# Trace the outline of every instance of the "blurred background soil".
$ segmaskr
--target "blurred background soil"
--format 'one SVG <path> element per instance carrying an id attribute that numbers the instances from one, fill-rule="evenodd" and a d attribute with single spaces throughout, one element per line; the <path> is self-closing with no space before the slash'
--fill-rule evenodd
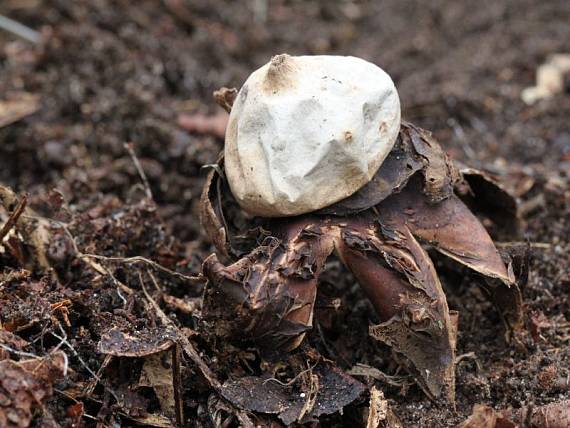
<path id="1" fill-rule="evenodd" d="M 498 241 L 530 241 L 533 245 L 530 279 L 525 291 L 525 321 L 529 334 L 509 344 L 497 312 L 472 280 L 450 275 L 443 280 L 451 309 L 460 310 L 458 355 L 469 354 L 457 366 L 457 411 L 432 404 L 414 385 L 407 391 L 380 384 L 405 426 L 453 426 L 470 414 L 473 404 L 486 403 L 498 409 L 548 403 L 569 398 L 570 352 L 569 256 L 570 252 L 570 96 L 567 92 L 529 106 L 521 101 L 520 91 L 534 84 L 535 70 L 551 54 L 570 51 L 570 5 L 567 0 L 459 1 L 455 0 L 315 1 L 257 0 L 232 1 L 208 0 L 89 0 L 1 0 L 0 13 L 41 32 L 46 43 L 37 46 L 0 31 L 0 99 L 12 99 L 26 93 L 40 97 L 38 112 L 0 129 L 0 182 L 28 195 L 38 206 L 53 188 L 61 192 L 81 245 L 90 245 L 90 251 L 109 256 L 145 256 L 190 273 L 198 273 L 201 261 L 213 250 L 199 223 L 197 207 L 205 172 L 201 165 L 214 163 L 224 143 L 219 137 L 189 132 L 179 125 L 179 115 L 221 114 L 211 95 L 219 86 L 240 87 L 247 75 L 278 53 L 356 55 L 378 64 L 392 76 L 400 92 L 404 118 L 433 132 L 452 157 L 500 176 L 521 198 L 524 222 L 520 234 L 513 236 L 495 227 L 491 230 Z M 344 302 L 333 329 L 325 333 L 331 347 L 344 359 L 343 367 L 365 360 L 382 368 L 389 368 L 389 355 L 384 348 L 376 359 L 366 332 L 371 311 L 353 286 L 351 277 L 332 270 L 324 290 Z M 157 210 L 150 213 L 138 205 L 140 178 L 124 144 L 131 141 L 151 185 Z M 104 216 L 107 222 L 119 208 L 133 224 L 97 228 L 96 220 Z M 169 293 L 180 297 L 200 295 L 197 291 L 179 289 L 169 283 Z M 85 288 L 71 276 L 67 287 Z M 328 423 L 342 423 L 339 416 Z"/>

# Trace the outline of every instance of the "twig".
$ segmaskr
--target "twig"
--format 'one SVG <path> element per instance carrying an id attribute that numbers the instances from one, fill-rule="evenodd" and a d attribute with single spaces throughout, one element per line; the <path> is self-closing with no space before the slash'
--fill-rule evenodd
<path id="1" fill-rule="evenodd" d="M 39 44 L 41 40 L 41 34 L 38 32 L 16 21 L 2 15 L 0 15 L 0 28 L 21 38 L 35 44 Z"/>
<path id="2" fill-rule="evenodd" d="M 460 355 L 456 357 L 456 366 L 458 366 L 461 361 L 468 359 L 474 361 L 476 368 L 478 373 L 482 371 L 482 368 L 478 358 L 475 352 L 469 352 Z"/>
<path id="3" fill-rule="evenodd" d="M 4 344 L 0 344 L 0 348 L 1 348 L 11 353 L 22 356 L 29 357 L 36 359 L 40 359 L 43 358 L 39 356 L 34 354 L 18 350 L 10 347 Z"/>
<path id="4" fill-rule="evenodd" d="M 515 241 L 511 242 L 495 242 L 496 247 L 510 247 L 520 245 L 528 245 L 532 248 L 538 248 L 547 249 L 552 247 L 552 244 L 548 243 L 538 242 L 532 242 L 518 241 Z"/>
<path id="5" fill-rule="evenodd" d="M 355 376 L 368 376 L 373 378 L 379 381 L 384 382 L 390 385 L 399 387 L 405 385 L 407 380 L 408 376 L 391 376 L 385 373 L 374 367 L 363 364 L 358 363 L 349 370 L 348 374 Z"/>
<path id="6" fill-rule="evenodd" d="M 146 175 L 133 148 L 133 143 L 125 143 L 124 146 L 131 158 L 143 183 L 143 186 L 145 190 L 146 195 L 148 199 L 153 200 L 153 195 Z"/>
<path id="7" fill-rule="evenodd" d="M 27 203 L 27 195 L 24 195 L 20 200 L 8 219 L 4 226 L 0 230 L 0 244 L 4 238 L 10 231 L 14 226 L 21 215 L 24 211 Z"/>
<path id="8" fill-rule="evenodd" d="M 172 349 L 172 378 L 174 395 L 175 407 L 176 421 L 178 427 L 182 427 L 184 423 L 183 404 L 182 397 L 181 384 L 180 359 L 180 347 L 177 343 Z"/>
<path id="9" fill-rule="evenodd" d="M 61 325 L 57 325 L 62 333 L 63 337 L 58 335 L 52 331 L 49 333 L 58 339 L 64 344 L 68 347 L 81 364 L 89 373 L 94 378 L 105 387 L 105 389 L 111 393 L 117 402 L 121 402 L 120 401 L 116 393 L 110 388 L 103 383 L 101 379 L 87 364 L 77 352 L 73 346 L 69 342 L 67 339 L 67 336 Z"/>
<path id="10" fill-rule="evenodd" d="M 83 390 L 82 395 L 87 398 L 90 398 L 91 395 L 96 386 L 104 371 L 110 363 L 113 358 L 113 355 L 106 355 L 102 363 L 97 372 L 97 377 L 90 381 Z"/>
<path id="11" fill-rule="evenodd" d="M 298 373 L 296 376 L 286 383 L 279 380 L 274 377 L 269 378 L 263 381 L 263 385 L 271 381 L 275 382 L 283 386 L 290 386 L 294 384 L 298 379 L 306 373 L 308 372 L 312 372 L 312 371 L 318 364 L 318 360 L 314 365 L 310 366 L 306 369 Z"/>
<path id="12" fill-rule="evenodd" d="M 185 275 L 179 272 L 174 271 L 163 266 L 151 260 L 141 256 L 127 257 L 108 257 L 99 255 L 79 253 L 79 257 L 84 258 L 92 258 L 100 260 L 119 262 L 128 264 L 133 263 L 145 263 L 151 266 L 157 270 L 167 273 L 189 282 L 193 284 L 197 284 L 203 282 L 204 278 L 200 276 L 191 276 Z"/>

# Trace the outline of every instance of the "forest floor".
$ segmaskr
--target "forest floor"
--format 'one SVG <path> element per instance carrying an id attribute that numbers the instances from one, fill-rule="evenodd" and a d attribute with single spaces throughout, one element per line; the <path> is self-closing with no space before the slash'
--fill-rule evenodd
<path id="1" fill-rule="evenodd" d="M 17 360 L 50 354 L 53 367 L 68 370 L 65 376 L 46 374 L 13 421 L 14 427 L 51 420 L 68 427 L 80 420 L 88 426 L 111 426 L 114 419 L 162 426 L 161 407 L 181 405 L 189 426 L 211 426 L 211 415 L 221 418 L 233 412 L 212 393 L 212 385 L 190 358 L 173 357 L 182 381 L 181 399 L 172 405 L 169 386 L 156 386 L 165 370 L 153 358 L 171 358 L 168 349 L 179 328 L 190 335 L 190 344 L 220 382 L 237 373 L 217 352 L 217 345 L 199 335 L 199 303 L 203 285 L 192 280 L 213 248 L 199 222 L 198 203 L 206 173 L 201 166 L 214 163 L 224 143 L 216 129 L 190 133 L 184 119 L 205 114 L 224 118 L 211 93 L 222 86 L 239 88 L 249 73 L 279 53 L 357 55 L 380 65 L 393 77 L 400 94 L 405 119 L 432 132 L 452 158 L 494 174 L 520 198 L 521 227 L 516 233 L 488 224 L 496 241 L 531 243 L 530 277 L 524 290 L 525 330 L 510 342 L 499 314 L 472 277 L 450 274 L 442 277 L 450 308 L 459 311 L 458 355 L 464 355 L 456 369 L 457 409 L 428 400 L 417 386 L 402 387 L 375 382 L 405 427 L 453 427 L 471 414 L 474 404 L 486 404 L 498 410 L 556 403 L 570 398 L 570 187 L 570 93 L 566 92 L 528 106 L 521 99 L 521 90 L 534 84 L 536 68 L 552 54 L 570 52 L 570 11 L 567 0 L 482 0 L 477 2 L 388 0 L 382 2 L 169 0 L 124 1 L 3 0 L 0 13 L 41 32 L 42 42 L 36 45 L 0 31 L 0 102 L 21 108 L 19 117 L 4 121 L 0 104 L 0 184 L 27 195 L 27 206 L 51 220 L 46 272 L 27 242 L 22 250 L 12 232 L 0 247 L 0 362 L 7 374 L 7 356 Z M 321 291 L 327 299 L 341 299 L 335 318 L 310 334 L 306 341 L 345 370 L 365 361 L 391 375 L 397 370 L 388 348 L 368 337 L 368 325 L 373 313 L 351 276 L 332 268 Z M 320 417 L 321 426 L 343 426 L 360 419 L 368 400 L 365 394 L 339 414 Z M 177 328 L 169 330 L 144 292 L 148 289 Z M 127 349 L 118 350 L 111 333 L 131 334 Z M 148 199 L 135 158 L 147 177 L 153 200 Z M 259 357 L 250 348 L 244 360 L 259 366 Z M 65 367 L 56 361 L 56 350 L 65 351 Z M 0 210 L 0 231 L 9 214 Z M 2 407 L 2 379 L 0 372 L 0 414 Z"/>

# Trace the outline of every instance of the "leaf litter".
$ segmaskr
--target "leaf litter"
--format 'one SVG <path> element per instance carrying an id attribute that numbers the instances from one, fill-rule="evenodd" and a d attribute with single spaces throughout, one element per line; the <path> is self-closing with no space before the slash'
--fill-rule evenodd
<path id="1" fill-rule="evenodd" d="M 79 32 L 73 5 L 69 7 L 68 21 L 59 33 L 46 38 L 46 51 L 37 57 L 41 67 L 29 72 L 30 50 L 11 47 L 12 62 L 2 81 L 20 74 L 35 87 L 44 85 L 31 76 L 38 73 L 51 82 L 44 70 L 60 69 L 65 51 L 66 73 L 78 83 L 71 89 L 56 89 L 47 100 L 57 110 L 32 108 L 1 130 L 17 143 L 2 146 L 1 180 L 18 188 L 14 201 L 0 215 L 2 242 L 0 246 L 1 358 L 17 375 L 30 380 L 31 389 L 9 389 L 22 398 L 17 423 L 84 420 L 86 424 L 129 420 L 156 426 L 176 423 L 176 413 L 165 416 L 159 394 L 152 385 L 129 392 L 129 386 L 136 388 L 148 359 L 173 352 L 172 342 L 186 342 L 191 361 L 183 359 L 180 381 L 185 420 L 204 426 L 240 421 L 270 426 L 278 421 L 271 413 L 250 411 L 246 416 L 220 391 L 242 379 L 275 377 L 286 390 L 305 395 L 302 406 L 290 404 L 293 395 L 286 393 L 287 405 L 310 420 L 323 380 L 306 372 L 308 358 L 326 365 L 316 352 L 333 360 L 330 373 L 344 372 L 360 363 L 384 372 L 368 371 L 366 376 L 353 373 L 371 391 L 355 398 L 349 394 L 337 405 L 344 407 L 343 415 L 319 416 L 321 423 L 376 422 L 386 407 L 376 387 L 388 398 L 388 406 L 407 422 L 430 427 L 429 418 L 442 413 L 406 382 L 373 382 L 373 378 L 400 379 L 415 371 L 399 353 L 366 338 L 368 323 L 383 324 L 356 287 L 351 287 L 351 273 L 338 274 L 341 265 L 334 255 L 326 262 L 315 298 L 312 328 L 284 329 L 296 335 L 305 334 L 304 343 L 287 355 L 298 357 L 294 365 L 284 366 L 269 351 L 238 339 L 226 342 L 213 335 L 200 311 L 173 304 L 178 299 L 201 303 L 204 279 L 195 275 L 209 249 L 197 221 L 200 165 L 213 162 L 220 145 L 207 136 L 197 139 L 178 132 L 174 114 L 168 127 L 156 125 L 165 122 L 162 111 L 147 113 L 148 99 L 142 88 L 130 90 L 124 104 L 116 102 L 107 121 L 98 128 L 78 124 L 72 106 L 85 105 L 88 122 L 108 113 L 113 94 L 99 89 L 122 88 L 131 75 L 146 74 L 144 67 L 128 69 L 128 75 L 91 77 L 89 52 L 80 48 L 86 39 L 99 41 L 111 56 L 133 60 L 113 35 L 85 24 Z M 425 247 L 446 291 L 449 306 L 460 310 L 458 345 L 463 352 L 475 351 L 475 359 L 461 358 L 456 368 L 459 413 L 467 417 L 475 400 L 488 403 L 513 420 L 529 420 L 528 399 L 560 409 L 568 393 L 567 364 L 568 327 L 560 290 L 569 280 L 559 267 L 565 244 L 562 219 L 567 211 L 566 181 L 553 172 L 563 161 L 564 137 L 555 135 L 553 124 L 552 140 L 558 149 L 546 153 L 543 167 L 533 162 L 532 154 L 514 156 L 532 164 L 532 171 L 519 165 L 484 164 L 504 177 L 499 187 L 489 173 L 457 167 L 466 182 L 453 183 L 457 195 L 494 235 L 508 241 L 497 244 L 506 267 L 510 265 L 518 284 L 528 274 L 527 249 L 536 257 L 525 291 L 526 308 L 520 323 L 521 301 L 508 285 L 510 274 L 489 269 L 496 277 L 483 280 L 479 260 L 430 236 L 428 227 L 376 226 L 373 237 L 361 224 L 352 225 L 348 239 L 356 256 L 369 253 L 402 269 L 393 282 L 430 282 L 410 274 L 408 261 L 425 264 L 426 258 L 414 242 Z M 273 231 L 238 214 L 230 201 L 221 199 L 226 213 L 217 226 L 230 232 L 219 241 L 229 250 L 219 258 L 226 265 L 264 243 L 271 248 Z M 134 123 L 125 117 L 136 111 L 141 123 L 130 136 L 138 137 L 135 145 L 159 206 L 147 200 L 136 169 L 129 157 L 113 139 L 118 130 L 135 129 Z M 427 86 L 409 113 L 421 116 L 422 102 L 430 101 L 430 116 L 421 122 L 433 128 L 432 120 L 446 119 L 452 107 L 438 97 L 438 85 Z M 485 115 L 493 131 L 501 129 L 489 114 L 475 95 L 462 94 L 453 109 L 469 121 Z M 314 262 L 305 248 L 292 257 L 296 268 L 277 272 L 304 286 L 312 279 Z M 42 361 L 64 350 L 69 367 L 44 377 L 30 361 Z M 109 331 L 118 336 L 132 356 L 98 354 L 97 346 Z M 407 171 L 403 177 L 386 177 L 388 193 L 377 192 L 380 201 L 414 183 Z M 522 221 L 536 242 L 529 242 L 496 226 Z M 141 287 L 141 274 L 149 295 L 166 311 L 176 328 L 166 326 Z M 59 183 L 64 198 L 59 203 L 47 187 L 56 185 L 51 171 L 65 172 L 66 179 Z M 298 322 L 308 305 L 298 308 L 288 301 L 284 311 Z M 303 247 L 321 239 L 313 226 L 302 234 Z M 411 169 L 426 177 L 424 155 L 410 163 Z M 510 343 L 503 341 L 499 315 L 509 321 Z M 513 150 L 512 141 L 526 141 L 509 134 L 498 152 Z M 101 146 L 86 149 L 77 143 L 95 137 L 100 137 Z M 180 60 L 169 63 L 165 79 L 181 71 Z M 432 200 L 446 196 L 445 186 L 427 190 Z M 532 202 L 517 210 L 509 192 Z M 180 58 L 176 37 L 164 55 Z M 414 244 L 415 252 L 394 246 L 394 239 Z M 162 369 L 160 386 L 177 377 Z M 361 214 L 370 199 L 348 208 Z M 144 25 L 148 10 L 143 6 L 136 25 Z M 167 340 L 149 340 L 158 331 L 167 331 Z M 530 181 L 504 180 L 507 175 L 532 177 Z M 182 193 L 181 188 L 193 189 L 193 203 Z M 176 166 L 176 155 L 190 160 L 185 166 Z M 528 120 L 522 127 L 523 137 L 535 121 Z M 501 310 L 488 309 L 485 295 Z M 149 58 L 136 52 L 137 60 L 143 65 Z M 457 325 L 450 311 L 449 331 Z M 476 358 L 487 360 L 477 372 Z M 488 140 L 471 141 L 477 149 Z M 225 199 L 222 179 L 217 192 Z M 505 412 L 509 402 L 514 406 L 512 415 Z M 554 119 L 557 112 L 542 105 Z M 446 413 L 448 421 L 463 419 Z M 155 94 L 164 90 L 156 86 L 149 90 Z M 159 163 L 149 153 L 161 153 Z M 438 256 L 447 252 L 453 262 Z M 215 26 L 209 26 L 208 34 L 216 34 Z M 151 354 L 137 356 L 138 348 Z M 38 144 L 30 147 L 30 134 Z M 157 288 L 147 269 L 156 277 Z M 479 272 L 466 275 L 467 268 Z M 461 336 L 462 329 L 473 337 Z"/>

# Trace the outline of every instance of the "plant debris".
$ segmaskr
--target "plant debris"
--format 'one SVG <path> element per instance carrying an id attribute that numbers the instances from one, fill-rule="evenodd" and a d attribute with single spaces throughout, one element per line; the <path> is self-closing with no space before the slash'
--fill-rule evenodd
<path id="1" fill-rule="evenodd" d="M 13 202 L 0 205 L 0 380 L 0 426 L 8 413 L 21 426 L 284 427 L 280 414 L 245 409 L 244 394 L 233 402 L 223 395 L 224 386 L 274 378 L 263 387 L 277 389 L 285 407 L 312 426 L 390 426 L 451 428 L 468 419 L 477 403 L 492 409 L 498 417 L 524 427 L 541 409 L 554 422 L 570 398 L 570 341 L 568 285 L 570 141 L 568 123 L 570 99 L 566 90 L 530 105 L 520 100 L 523 89 L 535 85 L 535 72 L 554 52 L 568 52 L 567 0 L 521 2 L 516 8 L 504 1 L 484 3 L 442 1 L 416 8 L 400 0 L 377 2 L 203 1 L 170 0 L 159 2 L 0 1 L 0 14 L 42 34 L 36 45 L 0 30 L 0 83 L 4 125 L 0 126 L 0 185 Z M 218 156 L 222 148 L 222 116 L 212 100 L 212 91 L 223 85 L 233 86 L 279 51 L 327 55 L 356 54 L 385 66 L 398 85 L 403 117 L 413 123 L 419 139 L 429 128 L 464 180 L 454 181 L 453 192 L 486 229 L 506 266 L 510 265 L 521 294 L 503 280 L 478 273 L 469 266 L 470 260 L 445 256 L 457 247 L 437 247 L 410 233 L 425 250 L 435 269 L 448 305 L 450 326 L 456 327 L 455 406 L 429 399 L 410 373 L 409 360 L 368 333 L 383 322 L 359 282 L 333 251 L 320 273 L 310 322 L 298 347 L 286 353 L 236 336 L 226 340 L 218 335 L 203 300 L 206 278 L 199 275 L 203 262 L 215 251 L 220 262 L 227 267 L 261 245 L 274 245 L 276 230 L 244 214 L 230 196 Z M 404 161 L 404 169 L 393 167 L 353 201 L 335 204 L 335 212 L 315 212 L 315 218 L 358 217 L 414 185 L 424 192 L 426 159 L 401 140 L 386 164 Z M 215 248 L 199 220 L 203 185 L 214 168 L 210 197 L 219 237 Z M 202 133 L 179 126 L 178 116 L 196 113 L 217 118 L 217 128 Z M 125 339 L 134 357 L 99 353 L 99 343 L 111 334 Z M 349 386 L 339 398 L 326 394 L 328 411 L 316 417 L 324 377 Z M 215 98 L 228 112 L 238 92 L 225 88 Z M 305 255 L 298 260 L 299 282 L 311 274 Z M 379 252 L 354 248 L 354 252 L 385 261 Z M 157 353 L 135 356 L 139 349 Z M 323 239 L 303 236 L 308 243 Z"/>

